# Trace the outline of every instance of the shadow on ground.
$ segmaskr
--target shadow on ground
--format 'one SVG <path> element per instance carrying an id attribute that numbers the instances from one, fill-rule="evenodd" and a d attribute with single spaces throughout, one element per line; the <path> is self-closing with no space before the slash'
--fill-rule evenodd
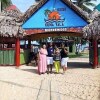
<path id="1" fill-rule="evenodd" d="M 92 68 L 92 66 L 87 62 L 68 62 L 68 67 L 69 69 L 76 68 Z"/>
<path id="2" fill-rule="evenodd" d="M 37 69 L 32 69 L 34 68 L 30 69 L 22 69 L 20 70 L 25 71 L 37 74 L 38 73 Z"/>

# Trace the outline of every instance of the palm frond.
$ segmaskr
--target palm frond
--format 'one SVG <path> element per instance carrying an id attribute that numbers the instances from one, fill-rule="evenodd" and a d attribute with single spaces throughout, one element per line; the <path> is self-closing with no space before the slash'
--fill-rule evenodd
<path id="1" fill-rule="evenodd" d="M 94 7 L 97 6 L 93 3 L 87 3 L 89 2 L 85 3 L 87 6 L 92 6 Z"/>
<path id="2" fill-rule="evenodd" d="M 96 0 L 76 0 L 77 4 L 76 2 L 77 6 L 78 6 L 84 10 L 88 12 L 90 10 L 87 10 L 87 7 L 84 6 L 93 6 L 94 8 L 95 4 L 91 2 L 94 1 L 98 1 Z M 90 8 L 88 8 L 88 9 L 89 9 Z"/>
<path id="3" fill-rule="evenodd" d="M 11 3 L 12 5 L 12 1 L 10 0 L 1 0 L 1 6 L 2 10 L 9 6 Z"/>
<path id="4" fill-rule="evenodd" d="M 46 9 L 44 14 L 45 14 L 46 17 L 51 11 L 47 9 Z"/>

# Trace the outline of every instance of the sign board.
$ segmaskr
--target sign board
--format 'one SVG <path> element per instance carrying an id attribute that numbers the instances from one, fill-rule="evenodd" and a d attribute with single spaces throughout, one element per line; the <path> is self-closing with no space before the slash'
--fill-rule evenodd
<path id="1" fill-rule="evenodd" d="M 61 28 L 65 29 L 68 28 L 72 28 L 83 27 L 87 25 L 87 22 L 72 9 L 66 4 L 61 0 L 48 0 L 43 6 L 34 13 L 33 14 L 30 18 L 26 20 L 22 26 L 24 29 L 53 29 L 57 28 L 57 29 Z"/>

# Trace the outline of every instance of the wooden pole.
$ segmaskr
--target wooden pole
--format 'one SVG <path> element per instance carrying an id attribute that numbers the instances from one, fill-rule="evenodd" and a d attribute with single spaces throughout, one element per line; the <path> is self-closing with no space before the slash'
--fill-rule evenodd
<path id="1" fill-rule="evenodd" d="M 98 47 L 97 40 L 95 38 L 93 41 L 93 59 L 94 57 L 93 64 L 93 68 L 97 68 L 98 64 Z"/>
<path id="2" fill-rule="evenodd" d="M 28 47 L 31 51 L 31 39 L 29 39 L 28 42 Z"/>
<path id="3" fill-rule="evenodd" d="M 16 53 L 16 57 L 15 55 L 16 59 L 15 62 L 16 60 L 15 64 L 16 62 L 16 67 L 19 67 L 20 65 L 20 39 L 18 38 L 16 38 L 16 44 L 15 42 L 16 47 L 15 51 Z"/>
<path id="4" fill-rule="evenodd" d="M 0 14 L 1 12 L 2 7 L 1 4 L 1 0 L 0 1 Z"/>

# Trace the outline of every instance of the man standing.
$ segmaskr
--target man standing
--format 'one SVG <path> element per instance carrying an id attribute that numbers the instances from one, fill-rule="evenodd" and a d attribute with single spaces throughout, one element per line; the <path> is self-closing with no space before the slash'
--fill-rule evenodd
<path id="1" fill-rule="evenodd" d="M 64 44 L 62 43 L 61 56 L 62 60 L 61 61 L 61 65 L 63 69 L 63 72 L 64 74 L 67 69 L 68 56 L 68 51 Z"/>
<path id="2" fill-rule="evenodd" d="M 53 49 L 52 43 L 51 41 L 47 49 L 48 54 L 47 59 L 47 72 L 49 75 L 49 70 L 50 68 L 50 73 L 52 73 L 53 61 L 54 47 Z"/>

